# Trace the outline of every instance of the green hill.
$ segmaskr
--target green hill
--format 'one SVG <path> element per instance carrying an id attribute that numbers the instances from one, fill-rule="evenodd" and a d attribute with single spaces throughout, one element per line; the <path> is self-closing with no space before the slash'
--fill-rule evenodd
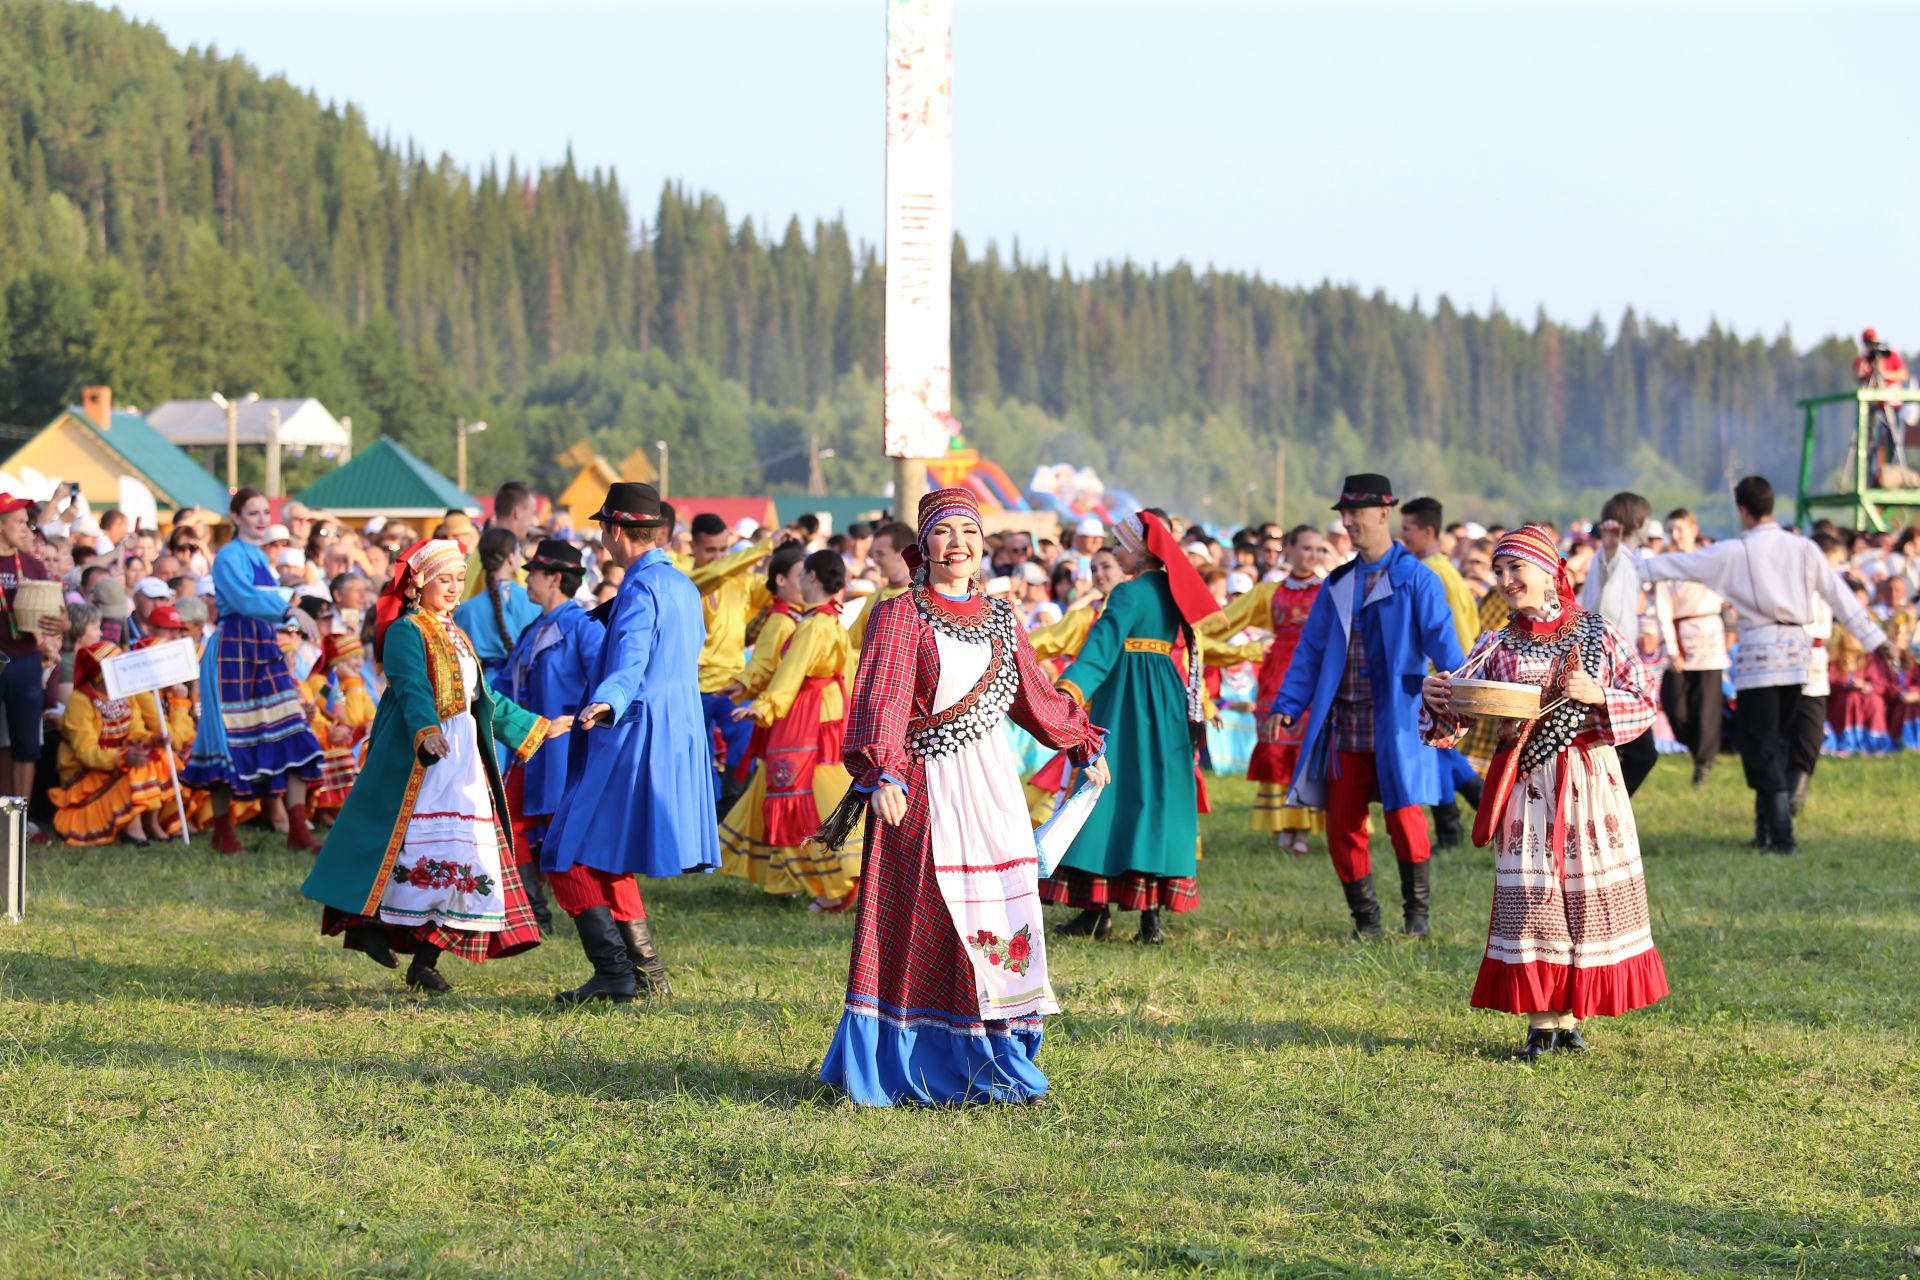
<path id="1" fill-rule="evenodd" d="M 886 473 L 878 451 L 881 266 L 838 222 L 769 230 L 731 221 L 718 197 L 669 186 L 639 222 L 615 175 L 565 162 L 538 170 L 478 168 L 373 136 L 355 108 L 326 102 L 215 50 L 173 50 L 158 29 L 88 5 L 10 0 L 0 21 L 0 423 L 38 425 L 83 382 L 108 381 L 124 403 L 227 392 L 319 395 L 365 439 L 386 431 L 438 466 L 451 467 L 455 418 L 485 416 L 497 429 L 475 438 L 474 485 L 521 473 L 556 481 L 555 454 L 589 430 L 610 456 L 667 439 L 681 489 L 789 488 L 805 480 L 808 436 L 837 449 L 826 474 L 836 489 L 871 490 Z M 1289 511 L 1317 505 L 1345 468 L 1364 460 L 1392 466 L 1405 490 L 1439 492 L 1463 512 L 1565 514 L 1599 488 L 1630 482 L 1664 499 L 1694 496 L 1747 469 L 1788 473 L 1793 397 L 1846 385 L 1850 343 L 1831 337 L 1809 350 L 1712 328 L 1697 340 L 1628 313 L 1610 328 L 1394 303 L 1347 286 L 1286 287 L 1238 272 L 1109 264 L 1086 272 L 955 242 L 954 363 L 960 414 L 973 442 L 1021 479 L 1036 461 L 1069 460 L 1220 521 L 1272 509 L 1275 444 L 1289 440 Z M 294 482 L 325 464 L 296 462 Z"/>

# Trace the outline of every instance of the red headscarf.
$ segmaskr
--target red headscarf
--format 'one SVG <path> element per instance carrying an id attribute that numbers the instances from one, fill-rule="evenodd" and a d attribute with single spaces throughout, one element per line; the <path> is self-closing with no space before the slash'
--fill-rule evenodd
<path id="1" fill-rule="evenodd" d="M 73 684 L 75 688 L 105 695 L 105 687 L 101 680 L 103 660 L 121 652 L 115 644 L 102 640 L 76 652 L 73 671 Z"/>
<path id="2" fill-rule="evenodd" d="M 1161 561 L 1165 567 L 1173 600 L 1190 627 L 1216 613 L 1222 608 L 1166 525 L 1152 512 L 1142 510 L 1120 521 L 1116 527 L 1116 539 L 1136 553 L 1143 550 Z"/>

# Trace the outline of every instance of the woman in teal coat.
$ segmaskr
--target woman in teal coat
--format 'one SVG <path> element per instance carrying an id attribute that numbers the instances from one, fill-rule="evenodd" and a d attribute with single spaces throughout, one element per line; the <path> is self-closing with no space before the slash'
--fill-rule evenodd
<path id="1" fill-rule="evenodd" d="M 1134 579 L 1113 589 L 1078 658 L 1060 678 L 1059 687 L 1087 706 L 1091 721 L 1107 728 L 1106 759 L 1112 778 L 1053 876 L 1041 884 L 1042 900 L 1081 908 L 1079 915 L 1054 931 L 1062 936 L 1111 936 L 1110 907 L 1141 912 L 1139 942 L 1163 943 L 1160 909 L 1183 913 L 1197 905 L 1198 805 L 1193 728 L 1202 723 L 1204 700 L 1192 626 L 1220 608 L 1173 538 L 1162 513 L 1148 509 L 1117 524 L 1115 555 Z"/>
<path id="2" fill-rule="evenodd" d="M 323 905 L 322 933 L 344 935 L 345 945 L 392 969 L 395 950 L 414 954 L 406 976 L 409 986 L 438 992 L 451 989 L 436 967 L 439 953 L 449 950 L 475 962 L 538 946 L 540 935 L 517 870 L 508 812 L 493 743 L 523 758 L 572 726 L 568 720 L 547 721 L 490 691 L 471 642 L 449 617 L 463 586 L 465 555 L 451 540 L 419 542 L 401 558 L 379 604 L 373 648 L 388 681 L 370 733 L 365 763 L 301 890 Z"/>

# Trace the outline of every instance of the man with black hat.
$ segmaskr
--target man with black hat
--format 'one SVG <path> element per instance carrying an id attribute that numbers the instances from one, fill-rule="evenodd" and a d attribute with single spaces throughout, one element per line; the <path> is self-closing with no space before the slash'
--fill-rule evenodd
<path id="1" fill-rule="evenodd" d="M 522 567 L 529 597 L 544 613 L 524 629 L 504 663 L 502 688 L 516 704 L 552 719 L 572 718 L 587 701 L 606 631 L 574 598 L 585 576 L 581 550 L 562 539 L 543 539 Z M 543 751 L 517 764 L 506 780 L 510 811 L 523 832 L 527 863 L 520 872 L 534 914 L 544 933 L 551 930 L 551 915 L 537 870 L 540 851 L 552 816 L 558 811 L 565 789 L 571 752 Z"/>
<path id="2" fill-rule="evenodd" d="M 590 731 L 580 756 L 570 763 L 567 789 L 548 831 L 540 859 L 558 904 L 574 918 L 595 974 L 584 985 L 556 997 L 567 1004 L 595 1000 L 631 1001 L 639 990 L 669 995 L 664 967 L 654 946 L 634 873 L 663 878 L 719 866 L 720 856 L 712 806 L 712 756 L 700 703 L 698 660 L 705 637 L 699 589 L 675 567 L 663 544 L 671 531 L 657 491 L 649 484 L 614 483 L 597 515 L 606 552 L 624 570 L 577 723 Z"/>
<path id="3" fill-rule="evenodd" d="M 1451 671 L 1464 661 L 1441 580 L 1395 539 L 1389 511 L 1397 504 L 1389 481 L 1378 473 L 1348 476 L 1335 508 L 1355 550 L 1355 558 L 1333 570 L 1316 599 L 1271 712 L 1273 736 L 1309 716 L 1287 804 L 1326 809 L 1329 850 L 1353 917 L 1355 938 L 1381 933 L 1380 907 L 1371 880 L 1367 819 L 1370 803 L 1380 801 L 1400 871 L 1405 933 L 1422 937 L 1428 932 L 1430 846 L 1423 807 L 1449 800 L 1453 791 L 1436 750 L 1420 741 L 1421 686 L 1430 664 Z"/>

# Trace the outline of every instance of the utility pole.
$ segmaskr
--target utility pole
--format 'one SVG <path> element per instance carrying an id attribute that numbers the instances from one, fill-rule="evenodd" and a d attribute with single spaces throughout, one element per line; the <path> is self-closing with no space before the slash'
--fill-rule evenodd
<path id="1" fill-rule="evenodd" d="M 269 409 L 269 424 L 267 448 L 267 463 L 266 488 L 268 497 L 275 498 L 282 496 L 282 457 L 280 437 L 281 423 L 280 411 L 277 406 Z"/>
<path id="2" fill-rule="evenodd" d="M 1285 519 L 1285 465 L 1286 443 L 1284 435 L 1278 438 L 1276 445 L 1275 474 L 1275 522 L 1283 530 L 1287 527 Z"/>
<path id="3" fill-rule="evenodd" d="M 659 439 L 656 443 L 658 458 L 658 494 L 663 499 L 667 499 L 669 495 L 668 475 L 669 461 L 669 447 L 667 442 Z"/>
<path id="4" fill-rule="evenodd" d="M 468 436 L 484 431 L 489 427 L 485 421 L 476 421 L 470 425 L 461 417 L 457 419 L 456 452 L 457 487 L 464 493 L 468 492 Z"/>

